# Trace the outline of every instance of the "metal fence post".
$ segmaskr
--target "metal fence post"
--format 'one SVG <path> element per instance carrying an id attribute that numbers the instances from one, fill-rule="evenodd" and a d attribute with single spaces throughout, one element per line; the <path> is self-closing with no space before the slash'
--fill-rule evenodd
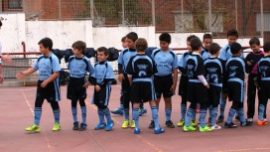
<path id="1" fill-rule="evenodd" d="M 90 0 L 90 13 L 91 19 L 93 22 L 94 18 L 94 0 Z"/>
<path id="2" fill-rule="evenodd" d="M 260 0 L 260 9 L 261 13 L 260 11 L 261 15 L 259 16 L 261 16 L 260 21 L 261 19 L 261 37 L 264 38 L 264 19 L 263 6 L 263 0 Z"/>
<path id="3" fill-rule="evenodd" d="M 155 12 L 155 0 L 152 0 L 152 4 L 151 2 L 152 6 L 152 25 L 155 26 L 156 25 Z"/>
<path id="4" fill-rule="evenodd" d="M 125 25 L 125 9 L 124 0 L 122 0 L 122 25 Z"/>
<path id="5" fill-rule="evenodd" d="M 212 0 L 208 0 L 208 15 L 209 19 L 208 24 L 208 28 L 209 32 L 212 32 Z"/>
<path id="6" fill-rule="evenodd" d="M 59 6 L 58 11 L 58 19 L 61 20 L 62 18 L 62 1 L 60 0 L 58 0 L 58 8 Z"/>

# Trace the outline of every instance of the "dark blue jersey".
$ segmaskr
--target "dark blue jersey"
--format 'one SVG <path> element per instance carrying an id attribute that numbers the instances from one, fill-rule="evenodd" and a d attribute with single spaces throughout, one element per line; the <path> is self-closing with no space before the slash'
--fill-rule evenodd
<path id="1" fill-rule="evenodd" d="M 217 58 L 213 58 L 211 57 L 207 59 L 204 62 L 204 64 L 206 72 L 206 78 L 208 82 L 212 85 L 220 87 L 222 87 L 223 81 L 224 67 L 225 69 L 224 64 L 224 63 L 221 59 Z"/>
<path id="2" fill-rule="evenodd" d="M 226 63 L 226 68 L 225 66 L 226 72 L 226 79 L 229 81 L 235 81 L 233 80 L 240 81 L 238 80 L 243 81 L 245 80 L 246 67 L 246 64 L 243 58 L 239 57 L 234 57 L 234 56 L 230 58 Z"/>
<path id="3" fill-rule="evenodd" d="M 205 73 L 205 69 L 204 65 L 203 60 L 200 55 L 193 53 L 194 54 L 190 54 L 187 58 L 186 66 L 185 68 L 187 76 L 189 80 L 189 82 L 197 83 L 201 83 L 201 82 L 198 78 L 198 76 L 203 75 L 204 77 Z"/>
<path id="4" fill-rule="evenodd" d="M 261 58 L 262 59 L 258 62 L 258 66 L 259 78 L 261 81 L 269 81 L 270 83 L 270 56 L 268 56 Z"/>
<path id="5" fill-rule="evenodd" d="M 132 77 L 133 82 L 152 82 L 153 80 L 153 76 L 157 71 L 157 69 L 154 60 L 148 56 L 144 54 L 138 54 L 134 56 L 130 59 L 130 60 L 128 64 L 127 71 L 128 74 L 133 76 Z"/>

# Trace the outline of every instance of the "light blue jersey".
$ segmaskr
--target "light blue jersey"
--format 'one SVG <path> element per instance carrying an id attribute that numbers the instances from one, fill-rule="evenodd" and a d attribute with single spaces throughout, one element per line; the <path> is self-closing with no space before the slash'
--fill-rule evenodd
<path id="1" fill-rule="evenodd" d="M 68 67 L 70 73 L 70 77 L 75 78 L 83 78 L 85 77 L 87 73 L 93 73 L 93 68 L 87 57 L 78 58 L 74 56 L 72 56 L 69 58 L 69 62 Z"/>
<path id="2" fill-rule="evenodd" d="M 91 75 L 91 77 L 95 78 L 96 84 L 100 85 L 104 85 L 103 84 L 108 82 L 109 81 L 115 80 L 114 79 L 114 72 L 112 67 L 108 62 L 105 62 L 101 63 L 97 63 L 94 67 L 94 71 Z"/>
<path id="3" fill-rule="evenodd" d="M 172 74 L 173 70 L 178 68 L 178 59 L 174 52 L 172 50 L 164 51 L 158 49 L 154 51 L 153 50 L 152 57 L 155 62 L 157 67 L 157 71 L 159 71 L 154 75 L 159 76 L 167 76 Z"/>
<path id="4" fill-rule="evenodd" d="M 209 58 L 211 57 L 210 53 L 204 48 L 203 47 L 201 54 L 201 56 L 204 61 Z"/>
<path id="5" fill-rule="evenodd" d="M 229 45 L 228 44 L 222 48 L 220 52 L 220 57 L 219 58 L 223 60 L 224 61 L 225 61 L 229 60 L 232 56 L 231 50 Z"/>
<path id="6" fill-rule="evenodd" d="M 126 73 L 126 69 L 129 62 L 130 58 L 136 55 L 137 53 L 135 49 L 124 49 L 126 50 L 122 51 L 118 59 L 118 65 L 120 65 L 122 67 L 123 73 Z"/>

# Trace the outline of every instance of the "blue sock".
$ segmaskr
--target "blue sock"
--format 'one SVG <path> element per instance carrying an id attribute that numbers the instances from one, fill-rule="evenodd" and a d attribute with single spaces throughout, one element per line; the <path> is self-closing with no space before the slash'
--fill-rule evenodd
<path id="1" fill-rule="evenodd" d="M 181 115 L 180 118 L 181 116 L 181 120 L 185 120 L 186 113 L 187 109 L 186 104 L 181 104 L 181 108 L 180 106 L 181 110 Z"/>
<path id="2" fill-rule="evenodd" d="M 216 121 L 218 112 L 218 108 L 216 107 L 211 107 L 210 110 L 210 125 L 212 126 L 216 125 Z"/>
<path id="3" fill-rule="evenodd" d="M 172 108 L 167 108 L 165 109 L 166 121 L 170 121 L 171 119 Z"/>
<path id="4" fill-rule="evenodd" d="M 98 110 L 99 124 L 101 124 L 105 123 L 104 117 L 104 113 L 103 110 L 99 109 Z"/>
<path id="5" fill-rule="evenodd" d="M 206 117 L 207 111 L 206 109 L 200 109 L 200 115 L 199 119 L 200 127 L 205 127 L 206 125 L 206 119 L 205 121 Z"/>
<path id="6" fill-rule="evenodd" d="M 220 100 L 220 116 L 223 116 L 224 118 L 224 114 L 226 105 L 226 99 L 224 99 L 223 96 Z"/>
<path id="7" fill-rule="evenodd" d="M 59 123 L 60 121 L 60 110 L 58 109 L 54 110 L 53 109 L 54 119 L 55 123 Z"/>
<path id="8" fill-rule="evenodd" d="M 135 122 L 135 126 L 138 130 L 139 128 L 139 119 L 140 109 L 138 108 L 134 108 L 133 111 L 133 119 Z"/>
<path id="9" fill-rule="evenodd" d="M 78 122 L 77 113 L 77 107 L 72 107 L 72 112 L 73 120 L 74 122 Z"/>
<path id="10" fill-rule="evenodd" d="M 234 117 L 237 111 L 235 110 L 237 109 L 232 108 L 231 107 L 228 115 L 227 122 L 228 123 L 230 123 L 228 124 L 232 123 Z"/>
<path id="11" fill-rule="evenodd" d="M 35 107 L 34 112 L 34 123 L 35 125 L 39 125 L 40 123 L 41 116 L 42 112 L 42 108 L 40 107 Z"/>
<path id="12" fill-rule="evenodd" d="M 259 120 L 264 120 L 264 116 L 265 106 L 263 104 L 259 104 L 258 117 Z"/>
<path id="13" fill-rule="evenodd" d="M 154 122 L 156 131 L 158 129 L 160 129 L 160 127 L 158 115 L 158 108 L 156 107 L 151 107 L 152 113 L 152 119 Z"/>
<path id="14" fill-rule="evenodd" d="M 238 109 L 237 113 L 239 117 L 240 122 L 242 123 L 246 123 L 246 117 L 245 119 L 244 109 L 243 108 L 239 108 L 239 111 Z"/>
<path id="15" fill-rule="evenodd" d="M 81 106 L 82 118 L 82 123 L 86 124 L 87 116 L 87 110 L 86 106 Z"/>
<path id="16" fill-rule="evenodd" d="M 129 109 L 126 109 L 125 107 L 124 112 L 124 118 L 125 120 L 129 120 Z"/>
<path id="17" fill-rule="evenodd" d="M 107 108 L 102 110 L 104 111 L 103 112 L 106 118 L 107 122 L 108 123 L 112 122 L 112 121 L 109 109 Z"/>
<path id="18" fill-rule="evenodd" d="M 189 108 L 186 114 L 185 121 L 185 126 L 190 126 L 191 124 L 191 119 L 192 121 L 195 114 L 195 110 L 191 108 Z"/>

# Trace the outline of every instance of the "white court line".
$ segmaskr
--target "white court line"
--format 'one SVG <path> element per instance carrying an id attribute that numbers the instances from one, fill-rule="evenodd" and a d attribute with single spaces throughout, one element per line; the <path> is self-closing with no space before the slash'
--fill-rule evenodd
<path id="1" fill-rule="evenodd" d="M 270 148 L 252 148 L 248 149 L 241 149 L 231 150 L 217 151 L 218 152 L 247 152 L 262 151 L 269 151 L 270 149 Z"/>

